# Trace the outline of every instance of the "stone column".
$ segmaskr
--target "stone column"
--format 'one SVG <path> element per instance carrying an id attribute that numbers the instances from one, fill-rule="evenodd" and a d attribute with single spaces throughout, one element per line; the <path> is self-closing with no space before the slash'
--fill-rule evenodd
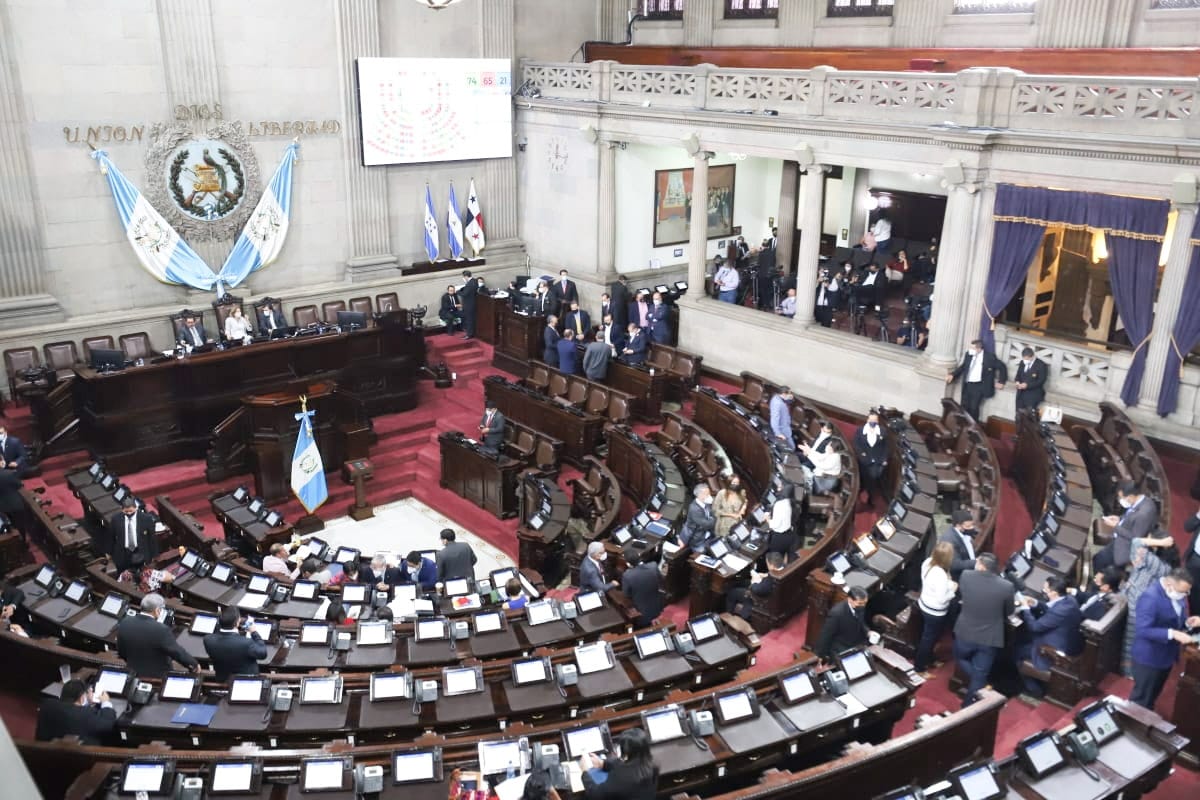
<path id="1" fill-rule="evenodd" d="M 799 165 L 796 161 L 784 160 L 781 179 L 780 197 L 776 221 L 778 231 L 776 255 L 777 265 L 782 266 L 788 275 L 792 269 L 792 256 L 796 229 L 799 173 Z"/>
<path id="2" fill-rule="evenodd" d="M 936 43 L 936 36 L 941 27 L 941 21 L 947 10 L 946 4 L 940 0 L 908 0 L 896 4 L 893 9 L 891 45 L 897 47 L 933 47 Z"/>
<path id="3" fill-rule="evenodd" d="M 1128 45 L 1137 6 L 1134 0 L 1042 0 L 1038 5 L 1036 16 L 1037 47 L 1072 48 L 1124 47 Z"/>
<path id="4" fill-rule="evenodd" d="M 167 92 L 172 109 L 179 105 L 207 105 L 210 109 L 221 100 L 213 24 L 212 0 L 191 0 L 181 3 L 170 0 L 158 0 L 157 7 Z M 198 119 L 193 124 L 196 129 L 201 130 L 209 123 Z"/>
<path id="5" fill-rule="evenodd" d="M 484 255 L 491 261 L 518 243 L 518 205 L 516 160 L 515 155 L 510 158 L 489 159 L 484 161 L 482 186 L 478 188 L 482 198 L 483 210 L 487 224 L 487 249 Z M 481 12 L 481 55 L 485 58 L 503 58 L 512 61 L 514 50 L 514 0 L 489 0 L 480 4 Z"/>
<path id="6" fill-rule="evenodd" d="M 979 197 L 976 185 L 968 183 L 949 184 L 945 217 L 938 248 L 939 255 L 926 360 L 936 368 L 949 369 L 958 361 L 960 355 L 963 299 L 969 274 L 968 255 L 971 251 L 973 226 Z"/>
<path id="7" fill-rule="evenodd" d="M 977 207 L 972 249 L 967 267 L 968 273 L 963 298 L 960 331 L 958 335 L 960 341 L 970 341 L 977 337 L 982 318 L 987 278 L 990 269 L 995 227 L 993 218 L 996 193 L 996 184 L 989 182 L 981 185 Z M 1004 353 L 997 353 L 998 357 L 1004 360 Z"/>
<path id="8" fill-rule="evenodd" d="M 0 3 L 0 327 L 17 327 L 28 324 L 60 321 L 64 315 L 56 299 L 46 293 L 43 278 L 46 269 L 45 244 L 38 212 L 40 205 L 35 184 L 23 95 L 6 4 Z"/>
<path id="9" fill-rule="evenodd" d="M 711 46 L 713 41 L 713 27 L 718 15 L 718 8 L 721 0 L 688 0 L 684 7 L 683 20 L 684 32 L 683 41 L 684 47 L 704 47 Z"/>
<path id="10" fill-rule="evenodd" d="M 807 167 L 800 188 L 800 227 L 801 235 L 796 276 L 797 296 L 795 323 L 807 325 L 814 321 L 813 289 L 816 285 L 819 259 L 820 236 L 823 216 L 825 175 L 828 169 L 825 165 L 815 164 Z"/>
<path id="11" fill-rule="evenodd" d="M 707 198 L 709 161 L 715 153 L 699 150 L 693 155 L 694 165 L 692 188 L 692 200 L 688 252 L 688 280 L 690 297 L 699 297 L 704 296 L 707 244 Z"/>
<path id="12" fill-rule="evenodd" d="M 345 128 L 342 141 L 343 163 L 347 192 L 347 219 L 348 249 L 347 274 L 351 282 L 369 281 L 393 270 L 398 266 L 398 258 L 391 253 L 389 222 L 389 197 L 385 167 L 363 167 L 360 150 L 360 125 L 354 60 L 359 57 L 376 57 L 380 55 L 378 0 L 344 0 L 336 4 L 336 20 L 339 61 L 343 77 L 341 84 L 341 107 Z"/>
<path id="13" fill-rule="evenodd" d="M 630 0 L 600 0 L 597 7 L 599 39 L 608 42 L 625 42 L 628 20 L 627 14 L 630 8 Z"/>
<path id="14" fill-rule="evenodd" d="M 780 3 L 777 20 L 780 38 L 780 45 L 786 47 L 812 47 L 814 40 L 814 33 L 816 22 L 825 13 L 826 3 L 822 0 L 793 0 Z"/>
<path id="15" fill-rule="evenodd" d="M 1174 232 L 1157 298 L 1153 330 L 1149 344 L 1140 396 L 1142 405 L 1152 410 L 1158 402 L 1167 356 L 1171 347 L 1170 338 L 1177 320 L 1181 298 L 1188 275 L 1192 251 L 1191 236 L 1197 213 L 1197 204 L 1174 204 L 1177 215 Z"/>
<path id="16" fill-rule="evenodd" d="M 596 272 L 600 275 L 610 275 L 616 272 L 615 259 L 616 195 L 616 150 L 620 143 L 615 141 L 600 140 L 598 144 L 599 150 L 599 178 L 597 210 L 597 247 Z"/>

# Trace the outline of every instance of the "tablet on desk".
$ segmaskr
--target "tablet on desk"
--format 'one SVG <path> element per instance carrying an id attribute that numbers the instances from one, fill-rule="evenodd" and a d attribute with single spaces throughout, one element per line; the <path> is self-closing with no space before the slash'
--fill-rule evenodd
<path id="1" fill-rule="evenodd" d="M 265 642 L 272 642 L 276 639 L 278 628 L 278 622 L 272 620 L 254 619 L 251 625 L 252 630 Z"/>
<path id="2" fill-rule="evenodd" d="M 443 695 L 448 697 L 469 694 L 483 691 L 484 687 L 481 666 L 461 668 L 444 668 L 443 673 Z"/>
<path id="3" fill-rule="evenodd" d="M 415 628 L 415 640 L 419 642 L 436 641 L 448 639 L 448 624 L 445 618 L 438 617 L 431 619 L 424 619 L 417 621 Z"/>
<path id="4" fill-rule="evenodd" d="M 952 785 L 962 800 L 999 800 L 1005 796 L 1005 790 L 1000 787 L 992 763 L 977 763 L 958 768 L 951 771 L 948 777 Z"/>
<path id="5" fill-rule="evenodd" d="M 195 569 L 202 559 L 196 551 L 188 549 L 182 557 L 180 562 L 182 566 L 190 571 Z"/>
<path id="6" fill-rule="evenodd" d="M 869 657 L 865 651 L 859 650 L 841 654 L 838 659 L 848 680 L 852 682 L 873 673 L 874 669 Z"/>
<path id="7" fill-rule="evenodd" d="M 367 602 L 368 587 L 364 584 L 360 583 L 350 583 L 342 585 L 342 603 L 345 605 L 361 605 Z"/>
<path id="8" fill-rule="evenodd" d="M 143 793 L 154 796 L 171 794 L 174 788 L 174 761 L 148 761 L 138 760 L 126 762 L 123 766 L 119 783 L 119 793 L 125 795 L 134 795 Z"/>
<path id="9" fill-rule="evenodd" d="M 356 637 L 356 645 L 361 646 L 370 646 L 387 645 L 392 643 L 394 629 L 391 621 L 384 620 L 380 621 L 375 621 L 358 622 Z"/>
<path id="10" fill-rule="evenodd" d="M 300 787 L 302 793 L 325 792 L 338 792 L 349 791 L 353 784 L 353 773 L 347 760 L 339 758 L 310 758 L 301 761 Z"/>
<path id="11" fill-rule="evenodd" d="M 1026 738 L 1019 743 L 1016 749 L 1019 761 L 1027 773 L 1035 779 L 1039 780 L 1054 773 L 1066 764 L 1066 760 L 1060 748 L 1056 734 L 1052 731 L 1044 731 Z"/>
<path id="12" fill-rule="evenodd" d="M 410 698 L 412 694 L 412 676 L 408 673 L 375 673 L 370 676 L 369 698 L 372 703 L 383 700 L 406 699 Z"/>
<path id="13" fill-rule="evenodd" d="M 200 696 L 201 683 L 198 677 L 190 675 L 175 673 L 169 673 L 164 679 L 160 693 L 160 698 L 165 701 L 186 702 L 196 702 Z"/>
<path id="14" fill-rule="evenodd" d="M 527 622 L 531 626 L 536 626 L 557 620 L 560 616 L 559 608 L 556 602 L 551 599 L 540 601 L 526 605 Z"/>
<path id="15" fill-rule="evenodd" d="M 576 595 L 575 600 L 579 613 L 584 614 L 601 608 L 604 604 L 602 593 L 593 591 L 581 593 Z"/>
<path id="16" fill-rule="evenodd" d="M 494 570 L 490 573 L 490 579 L 494 587 L 498 590 L 502 589 L 506 585 L 507 581 L 517 576 L 516 570 L 510 567 Z"/>
<path id="17" fill-rule="evenodd" d="M 475 634 L 483 634 L 502 631 L 504 628 L 505 618 L 503 613 L 497 611 L 480 613 L 473 616 L 472 620 Z"/>
<path id="18" fill-rule="evenodd" d="M 485 776 L 506 773 L 511 770 L 519 773 L 524 765 L 524 761 L 519 741 L 499 741 L 497 742 L 479 742 L 478 747 L 478 760 L 480 772 Z"/>
<path id="19" fill-rule="evenodd" d="M 300 627 L 299 644 L 303 646 L 328 646 L 330 643 L 332 629 L 329 624 L 321 622 L 302 622 Z"/>
<path id="20" fill-rule="evenodd" d="M 295 582 L 292 592 L 292 600 L 309 601 L 314 600 L 317 596 L 321 586 L 318 582 L 306 580 L 300 580 Z"/>
<path id="21" fill-rule="evenodd" d="M 745 689 L 735 692 L 715 695 L 716 715 L 721 724 L 726 725 L 758 717 L 759 708 L 756 696 L 752 689 Z"/>
<path id="22" fill-rule="evenodd" d="M 100 671 L 95 684 L 95 692 L 98 694 L 102 692 L 114 697 L 124 697 L 131 680 L 131 673 L 125 670 L 110 668 L 105 668 Z"/>
<path id="23" fill-rule="evenodd" d="M 216 563 L 209 576 L 214 581 L 225 584 L 229 584 L 233 582 L 234 576 L 234 572 L 233 567 L 225 563 Z"/>
<path id="24" fill-rule="evenodd" d="M 465 578 L 450 579 L 444 583 L 444 593 L 450 597 L 466 595 L 471 593 L 470 581 Z"/>
<path id="25" fill-rule="evenodd" d="M 249 580 L 246 591 L 264 594 L 269 593 L 272 587 L 273 579 L 266 575 L 253 575 Z"/>
<path id="26" fill-rule="evenodd" d="M 89 591 L 87 584 L 74 579 L 64 592 L 64 597 L 68 600 L 77 605 L 82 605 L 88 601 Z"/>
<path id="27" fill-rule="evenodd" d="M 1111 712 L 1110 708 L 1106 702 L 1100 701 L 1081 710 L 1076 717 L 1076 724 L 1090 732 L 1098 747 L 1120 736 L 1122 732 Z"/>
<path id="28" fill-rule="evenodd" d="M 320 677 L 306 677 L 301 679 L 300 698 L 301 704 L 337 704 L 341 702 L 342 696 L 342 682 L 339 676 L 322 676 Z"/>
<path id="29" fill-rule="evenodd" d="M 699 643 L 720 637 L 723 632 L 718 618 L 712 614 L 708 614 L 688 620 L 687 626 L 695 642 Z"/>
<path id="30" fill-rule="evenodd" d="M 574 650 L 577 667 L 579 674 L 585 675 L 610 669 L 614 666 L 612 651 L 608 642 L 597 642 L 592 644 L 577 646 Z"/>
<path id="31" fill-rule="evenodd" d="M 434 782 L 441 782 L 443 778 L 442 753 L 440 747 L 428 750 L 402 751 L 394 752 L 392 756 L 392 785 Z"/>
<path id="32" fill-rule="evenodd" d="M 208 794 L 221 795 L 257 794 L 261 792 L 261 766 L 257 761 L 244 760 L 242 761 L 223 761 L 214 763 L 210 774 L 207 788 Z"/>
<path id="33" fill-rule="evenodd" d="M 635 644 L 638 656 L 641 660 L 672 650 L 666 631 L 658 630 L 635 636 Z"/>
<path id="34" fill-rule="evenodd" d="M 360 550 L 343 546 L 338 548 L 332 560 L 338 564 L 344 564 L 348 562 L 358 563 L 360 556 Z"/>
<path id="35" fill-rule="evenodd" d="M 606 723 L 596 724 L 563 732 L 563 739 L 566 753 L 570 759 L 576 759 L 585 754 L 607 753 L 612 749 L 610 732 Z"/>
<path id="36" fill-rule="evenodd" d="M 643 725 L 653 745 L 685 736 L 683 710 L 673 705 L 662 710 L 643 712 L 642 717 Z"/>
<path id="37" fill-rule="evenodd" d="M 780 677 L 780 688 L 785 701 L 789 704 L 796 704 L 816 696 L 816 688 L 811 675 L 808 671 L 800 671 Z"/>
<path id="38" fill-rule="evenodd" d="M 519 687 L 547 682 L 550 678 L 550 667 L 548 658 L 539 658 L 512 662 L 512 677 L 514 685 Z"/>
<path id="39" fill-rule="evenodd" d="M 270 690 L 270 683 L 267 678 L 252 676 L 239 676 L 231 679 L 227 700 L 232 704 L 265 704 Z"/>
<path id="40" fill-rule="evenodd" d="M 267 594 L 257 593 L 248 591 L 238 599 L 236 604 L 238 608 L 249 610 L 259 610 L 266 606 L 270 599 Z"/>
<path id="41" fill-rule="evenodd" d="M 105 598 L 99 609 L 99 613 L 114 618 L 119 618 L 123 616 L 127 607 L 126 600 L 123 596 L 113 593 L 109 593 Z"/>

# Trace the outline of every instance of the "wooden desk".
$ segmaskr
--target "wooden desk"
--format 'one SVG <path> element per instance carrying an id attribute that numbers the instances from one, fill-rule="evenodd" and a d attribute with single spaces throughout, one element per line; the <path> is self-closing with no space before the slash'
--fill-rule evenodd
<path id="1" fill-rule="evenodd" d="M 601 440 L 606 418 L 566 406 L 554 399 L 509 382 L 499 375 L 484 378 L 485 398 L 495 402 L 499 411 L 506 416 L 563 442 L 563 458 L 578 468 L 583 468 L 584 457 L 595 453 Z"/>
<path id="2" fill-rule="evenodd" d="M 609 362 L 605 383 L 632 396 L 631 413 L 639 421 L 656 425 L 662 423 L 662 405 L 670 378 L 667 372 L 657 369 L 635 366 L 614 359 Z"/>
<path id="3" fill-rule="evenodd" d="M 568 497 L 556 483 L 530 470 L 523 474 L 520 493 L 520 513 L 521 523 L 517 531 L 519 554 L 518 564 L 521 569 L 535 569 L 544 576 L 548 585 L 556 585 L 566 571 L 564 552 L 566 545 L 566 526 L 570 517 L 571 503 Z M 549 514 L 544 510 L 549 505 Z"/>
<path id="4" fill-rule="evenodd" d="M 490 295 L 479 295 L 476 299 L 476 338 L 488 344 L 495 345 L 499 342 L 500 318 L 503 311 L 511 307 L 509 297 L 500 298 Z"/>
<path id="5" fill-rule="evenodd" d="M 1171 721 L 1177 726 L 1180 734 L 1188 738 L 1189 742 L 1179 756 L 1185 760 L 1194 768 L 1200 765 L 1200 714 L 1196 714 L 1200 706 L 1200 649 L 1195 646 L 1183 647 L 1182 660 L 1182 671 L 1178 683 L 1175 703 L 1170 716 Z"/>
<path id="6" fill-rule="evenodd" d="M 483 452 L 479 445 L 470 443 L 460 431 L 442 433 L 438 438 L 441 456 L 441 469 L 440 486 L 450 490 L 499 518 L 505 519 L 516 515 L 518 509 L 517 492 L 518 474 L 523 466 L 521 462 L 501 454 L 493 455 Z"/>
<path id="7" fill-rule="evenodd" d="M 540 359 L 543 354 L 543 330 L 546 324 L 546 317 L 538 315 L 527 315 L 514 312 L 510 307 L 506 306 L 497 310 L 498 318 L 496 340 L 492 365 L 521 377 L 528 377 L 528 362 L 535 359 Z"/>
<path id="8" fill-rule="evenodd" d="M 309 378 L 331 380 L 360 398 L 368 416 L 413 409 L 417 402 L 416 378 L 424 360 L 423 332 L 385 321 L 382 325 L 349 333 L 327 333 L 259 343 L 193 355 L 181 360 L 160 357 L 143 366 L 103 375 L 87 367 L 77 367 L 73 388 L 83 442 L 111 471 L 128 472 L 205 455 L 212 430 L 238 408 L 244 395 L 267 393 Z"/>

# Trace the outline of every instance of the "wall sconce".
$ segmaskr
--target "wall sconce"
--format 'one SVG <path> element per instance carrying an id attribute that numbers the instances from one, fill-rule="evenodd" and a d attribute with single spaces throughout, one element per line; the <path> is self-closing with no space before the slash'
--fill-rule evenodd
<path id="1" fill-rule="evenodd" d="M 517 147 L 520 152 L 525 152 L 528 142 L 525 136 L 522 135 L 517 137 Z"/>

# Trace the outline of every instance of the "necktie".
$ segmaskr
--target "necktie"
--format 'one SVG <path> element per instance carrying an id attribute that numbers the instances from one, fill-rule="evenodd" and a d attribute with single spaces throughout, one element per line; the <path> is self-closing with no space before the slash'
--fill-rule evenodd
<path id="1" fill-rule="evenodd" d="M 268 310 L 267 316 L 268 324 L 268 328 L 271 332 L 276 328 L 275 319 L 273 310 Z"/>
<path id="2" fill-rule="evenodd" d="M 137 546 L 136 536 L 136 532 L 134 524 L 134 516 L 126 516 L 126 545 L 129 550 L 135 550 Z"/>
<path id="3" fill-rule="evenodd" d="M 196 327 L 189 328 L 191 335 L 193 339 L 193 343 L 198 346 L 203 344 L 200 338 L 199 333 Z"/>
<path id="4" fill-rule="evenodd" d="M 583 329 L 581 317 L 578 313 L 575 317 L 575 326 L 577 335 L 582 336 L 583 332 L 582 327 Z"/>

